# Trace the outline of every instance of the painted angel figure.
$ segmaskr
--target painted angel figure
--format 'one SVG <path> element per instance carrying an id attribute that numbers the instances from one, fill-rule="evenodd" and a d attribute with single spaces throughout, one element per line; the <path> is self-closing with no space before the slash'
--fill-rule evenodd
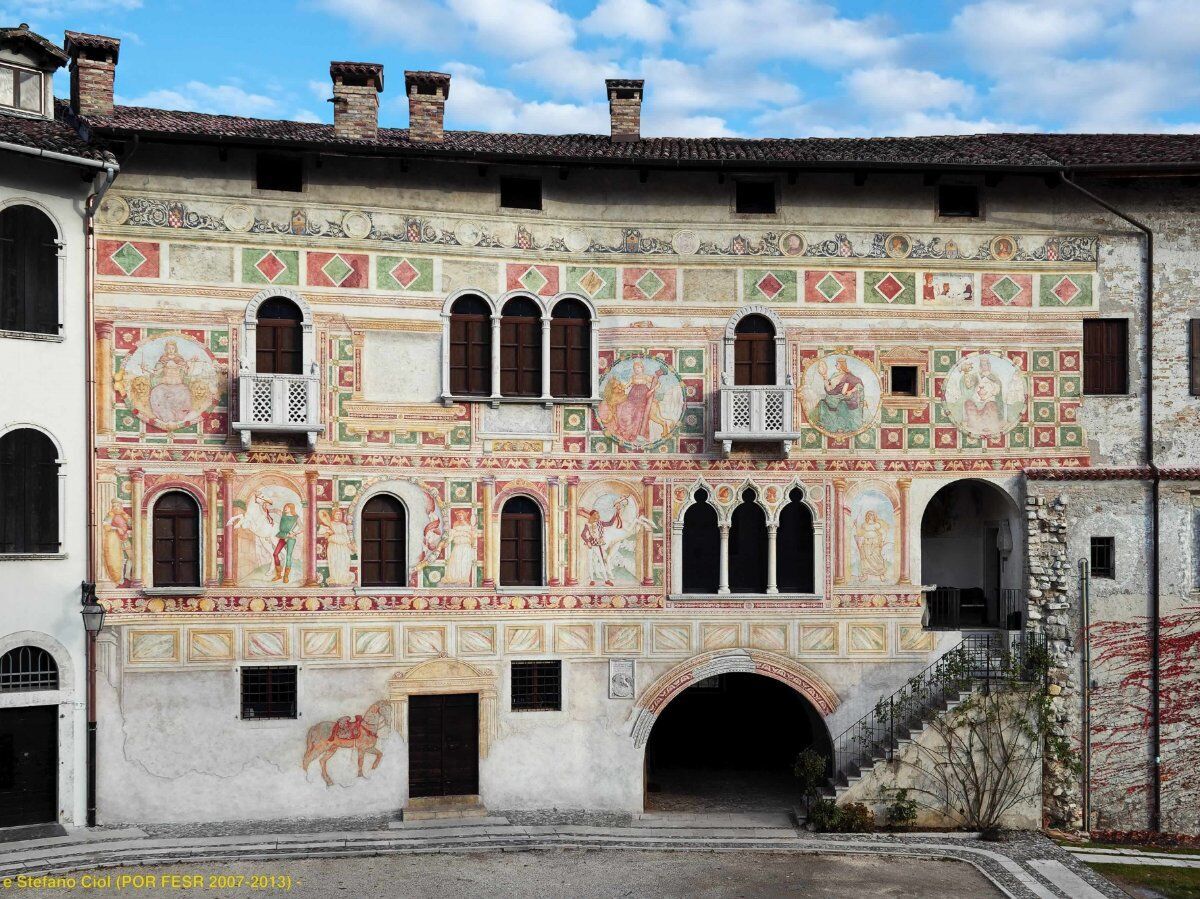
<path id="1" fill-rule="evenodd" d="M 860 569 L 859 574 L 864 579 L 877 579 L 881 582 L 887 580 L 890 566 L 884 553 L 887 542 L 886 527 L 875 510 L 868 510 L 862 518 L 855 520 L 853 529 L 855 542 L 857 549 Z"/>
<path id="2" fill-rule="evenodd" d="M 354 552 L 354 544 L 352 531 L 343 509 L 339 504 L 332 511 L 320 510 L 318 514 L 319 525 L 318 530 L 326 539 L 326 552 L 329 569 L 327 584 L 331 586 L 349 586 L 354 584 L 354 575 L 351 569 L 351 562 Z"/>

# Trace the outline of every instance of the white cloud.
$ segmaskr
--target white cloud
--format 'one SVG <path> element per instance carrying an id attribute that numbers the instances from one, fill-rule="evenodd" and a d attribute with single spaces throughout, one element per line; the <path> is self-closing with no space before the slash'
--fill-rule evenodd
<path id="1" fill-rule="evenodd" d="M 1101 4 L 1091 0 L 1060 0 L 1054 3 L 1030 0 L 984 0 L 965 7 L 955 15 L 950 28 L 954 42 L 965 52 L 964 61 L 985 71 L 1004 72 L 1019 70 L 1044 57 L 1064 55 L 1099 38 L 1107 27 Z"/>
<path id="2" fill-rule="evenodd" d="M 509 89 L 485 84 L 482 69 L 464 63 L 450 62 L 445 67 L 453 76 L 451 98 L 446 106 L 447 127 L 479 129 L 490 131 L 560 133 L 608 131 L 607 103 L 583 104 L 524 101 Z"/>
<path id="3" fill-rule="evenodd" d="M 488 52 L 496 55 L 519 58 L 572 47 L 575 37 L 574 23 L 571 18 L 544 0 L 446 0 L 448 8 L 472 30 L 475 41 Z"/>
<path id="4" fill-rule="evenodd" d="M 511 67 L 511 71 L 521 82 L 538 84 L 554 97 L 571 97 L 582 100 L 605 97 L 604 79 L 625 74 L 617 63 L 598 52 L 590 53 L 568 47 L 553 50 L 516 62 Z"/>
<path id="5" fill-rule="evenodd" d="M 602 0 L 580 24 L 584 31 L 610 38 L 622 38 L 645 43 L 658 44 L 668 39 L 671 31 L 669 14 L 663 8 L 645 0 Z"/>
<path id="6" fill-rule="evenodd" d="M 375 40 L 397 40 L 406 45 L 420 47 L 443 47 L 451 43 L 455 31 L 446 28 L 448 16 L 445 10 L 432 0 L 310 0 L 316 7 L 350 22 L 365 34 Z"/>
<path id="7" fill-rule="evenodd" d="M 940 109 L 951 106 L 966 107 L 974 101 L 974 89 L 961 80 L 941 76 L 933 71 L 888 67 L 855 70 L 842 79 L 851 98 L 869 109 L 887 112 L 906 109 Z"/>
<path id="8" fill-rule="evenodd" d="M 133 98 L 118 97 L 117 102 L 125 105 L 144 106 L 200 112 L 253 117 L 268 117 L 280 110 L 278 101 L 268 96 L 249 92 L 238 86 L 229 84 L 213 85 L 193 80 L 181 86 L 153 90 Z"/>

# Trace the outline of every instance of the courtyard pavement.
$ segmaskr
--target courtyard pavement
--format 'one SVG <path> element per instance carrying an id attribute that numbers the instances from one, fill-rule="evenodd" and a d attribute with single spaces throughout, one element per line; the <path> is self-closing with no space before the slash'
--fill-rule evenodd
<path id="1" fill-rule="evenodd" d="M 797 829 L 783 813 L 703 815 L 659 813 L 620 823 L 563 823 L 571 817 L 503 816 L 454 822 L 372 822 L 357 830 L 292 828 L 211 825 L 207 828 L 81 831 L 62 837 L 0 845 L 0 894 L 19 886 L 16 877 L 76 877 L 73 892 L 68 882 L 28 884 L 19 890 L 21 896 L 116 895 L 118 883 L 140 896 L 241 896 L 283 892 L 304 897 L 359 895 L 426 896 L 709 896 L 1014 897 L 1042 899 L 1117 899 L 1126 895 L 1051 841 L 1035 833 L 996 843 L 956 834 L 812 834 Z M 208 876 L 266 876 L 259 889 L 245 880 L 206 881 Z M 162 874 L 199 876 L 197 881 L 162 884 Z M 117 880 L 123 875 L 155 875 L 153 884 Z M 82 879 L 112 875 L 111 886 Z"/>

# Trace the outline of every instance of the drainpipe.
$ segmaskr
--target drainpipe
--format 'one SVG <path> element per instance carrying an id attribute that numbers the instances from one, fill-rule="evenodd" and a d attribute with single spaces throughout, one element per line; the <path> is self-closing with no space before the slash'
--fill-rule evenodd
<path id="1" fill-rule="evenodd" d="M 1154 283 L 1153 279 L 1154 239 L 1151 228 L 1077 184 L 1065 171 L 1060 171 L 1060 178 L 1063 183 L 1140 231 L 1145 237 L 1146 249 L 1144 267 L 1146 302 L 1143 317 L 1143 377 L 1145 397 L 1143 421 L 1143 458 L 1150 475 L 1151 497 L 1151 512 L 1150 535 L 1151 555 L 1148 568 L 1148 586 L 1150 602 L 1150 662 L 1151 742 L 1152 762 L 1149 824 L 1152 831 L 1159 832 L 1161 824 L 1160 655 L 1159 535 L 1160 527 L 1159 499 L 1161 475 L 1155 461 L 1154 438 L 1154 384 L 1153 380 L 1154 320 Z"/>
<path id="2" fill-rule="evenodd" d="M 103 179 L 86 200 L 84 212 L 85 266 L 84 270 L 85 334 L 85 409 L 87 452 L 87 484 L 85 541 L 86 584 L 94 585 L 96 581 L 96 566 L 93 526 L 95 510 L 95 443 L 94 414 L 95 366 L 93 358 L 94 318 L 94 283 L 93 279 L 95 248 L 94 216 L 119 172 L 118 163 L 110 160 L 102 165 Z M 86 636 L 86 666 L 87 678 L 86 701 L 87 730 L 86 737 L 86 823 L 89 828 L 97 826 L 96 785 L 96 633 L 89 631 Z"/>

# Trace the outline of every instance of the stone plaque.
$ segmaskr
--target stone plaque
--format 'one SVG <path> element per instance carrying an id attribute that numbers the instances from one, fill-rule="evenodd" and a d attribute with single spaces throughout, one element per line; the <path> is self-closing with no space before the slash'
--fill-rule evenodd
<path id="1" fill-rule="evenodd" d="M 634 699 L 635 690 L 634 659 L 612 659 L 609 663 L 609 699 Z"/>

